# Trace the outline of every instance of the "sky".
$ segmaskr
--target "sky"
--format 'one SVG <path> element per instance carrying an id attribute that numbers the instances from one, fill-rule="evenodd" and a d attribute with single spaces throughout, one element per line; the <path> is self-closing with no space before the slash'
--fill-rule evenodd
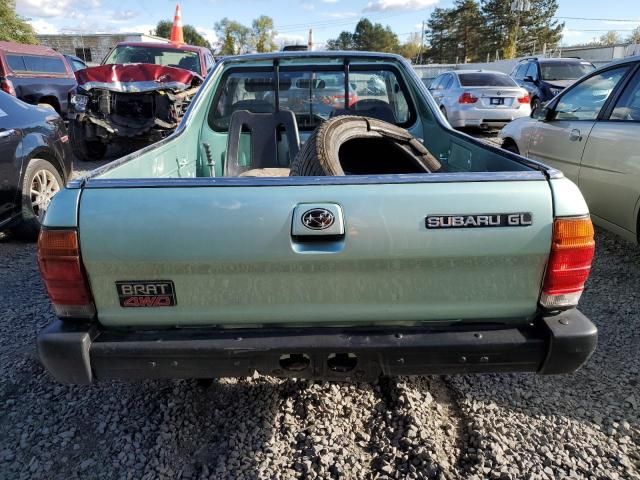
<path id="1" fill-rule="evenodd" d="M 313 28 L 314 44 L 322 46 L 327 39 L 335 38 L 343 30 L 352 31 L 359 19 L 363 17 L 390 26 L 403 42 L 411 33 L 420 31 L 422 21 L 427 20 L 434 7 L 450 7 L 454 0 L 181 0 L 183 24 L 191 24 L 213 44 L 216 39 L 213 25 L 224 16 L 250 26 L 253 19 L 264 14 L 274 19 L 279 44 L 306 43 L 309 29 Z M 173 19 L 176 0 L 17 0 L 17 13 L 28 19 L 38 33 L 101 33 L 128 32 L 149 33 L 161 19 Z M 633 28 L 640 25 L 640 3 L 636 0 L 559 0 L 558 20 L 566 24 L 562 44 L 567 45 L 587 42 L 610 30 L 616 30 L 625 38 Z"/>

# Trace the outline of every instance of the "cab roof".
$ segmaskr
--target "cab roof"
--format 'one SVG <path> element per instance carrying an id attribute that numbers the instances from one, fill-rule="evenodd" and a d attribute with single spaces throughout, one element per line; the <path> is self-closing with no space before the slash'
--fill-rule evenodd
<path id="1" fill-rule="evenodd" d="M 32 55 L 51 56 L 62 56 L 60 53 L 51 48 L 40 45 L 31 45 L 4 41 L 0 41 L 0 51 L 8 53 Z"/>

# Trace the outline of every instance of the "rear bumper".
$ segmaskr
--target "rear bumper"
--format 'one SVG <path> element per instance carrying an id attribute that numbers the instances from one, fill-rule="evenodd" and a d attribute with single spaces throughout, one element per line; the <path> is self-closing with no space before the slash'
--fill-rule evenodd
<path id="1" fill-rule="evenodd" d="M 469 127 L 474 126 L 478 127 L 483 126 L 494 127 L 503 126 L 518 118 L 530 116 L 531 112 L 530 106 L 528 104 L 521 105 L 517 108 L 483 108 L 472 106 L 459 108 L 447 113 L 450 124 L 454 127 Z"/>
<path id="2" fill-rule="evenodd" d="M 153 378 L 205 378 L 250 376 L 256 371 L 268 375 L 341 380 L 369 380 L 382 375 L 406 375 L 504 372 L 536 372 L 542 374 L 572 373 L 585 363 L 596 348 L 597 330 L 591 321 L 575 309 L 542 318 L 535 324 L 520 327 L 460 325 L 443 329 L 410 328 L 358 329 L 331 329 L 327 328 L 230 330 L 184 329 L 146 331 L 103 331 L 96 324 L 86 325 L 55 321 L 38 335 L 38 349 L 41 361 L 50 373 L 60 382 L 79 384 L 111 379 L 130 380 Z M 292 353 L 299 360 L 294 367 L 298 369 L 308 364 L 303 370 L 294 370 L 281 360 Z M 327 361 L 337 354 L 337 359 Z"/>

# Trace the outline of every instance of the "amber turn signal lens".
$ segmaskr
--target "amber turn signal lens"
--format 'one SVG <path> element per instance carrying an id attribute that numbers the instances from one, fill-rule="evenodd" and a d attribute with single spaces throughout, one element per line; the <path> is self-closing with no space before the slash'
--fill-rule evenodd
<path id="1" fill-rule="evenodd" d="M 555 220 L 554 225 L 552 246 L 540 302 L 543 307 L 550 308 L 565 308 L 577 305 L 590 271 L 595 250 L 594 231 L 593 226 L 589 217 L 579 217 L 577 218 L 560 218 Z"/>

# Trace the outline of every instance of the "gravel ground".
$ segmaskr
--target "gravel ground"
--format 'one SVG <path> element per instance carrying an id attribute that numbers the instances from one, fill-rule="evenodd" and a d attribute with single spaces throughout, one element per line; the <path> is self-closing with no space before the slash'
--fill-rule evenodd
<path id="1" fill-rule="evenodd" d="M 73 479 L 77 478 L 188 479 L 388 478 L 489 479 L 640 479 L 640 249 L 598 229 L 596 262 L 580 307 L 600 328 L 599 348 L 588 364 L 575 374 L 556 377 L 538 377 L 534 375 L 485 375 L 386 379 L 374 384 L 331 384 L 260 377 L 215 381 L 208 389 L 193 381 L 153 381 L 131 384 L 113 382 L 87 386 L 57 385 L 40 366 L 35 349 L 35 334 L 54 318 L 35 266 L 35 246 L 0 238 L 0 401 L 0 479 Z"/>

